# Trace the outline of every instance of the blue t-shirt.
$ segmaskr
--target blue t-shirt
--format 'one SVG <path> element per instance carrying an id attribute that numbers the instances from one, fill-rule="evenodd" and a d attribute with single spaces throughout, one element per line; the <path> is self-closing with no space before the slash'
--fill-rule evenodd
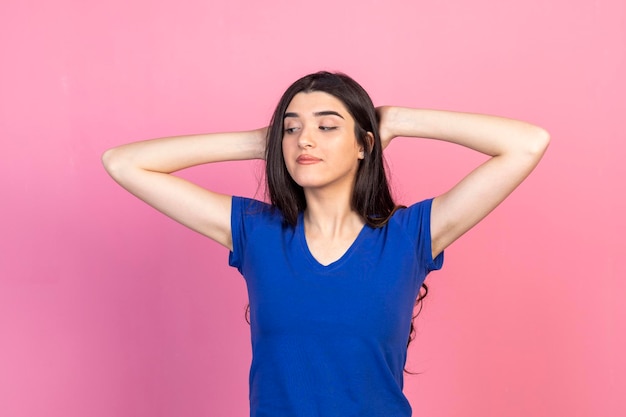
<path id="1" fill-rule="evenodd" d="M 402 392 L 407 343 L 414 304 L 422 283 L 429 272 L 442 267 L 443 253 L 433 260 L 431 253 L 430 219 L 431 199 L 396 211 L 385 227 L 373 228 L 365 225 L 352 245 L 340 259 L 326 266 L 319 263 L 309 251 L 304 234 L 303 217 L 300 213 L 296 227 L 286 225 L 279 211 L 264 202 L 233 196 L 231 221 L 233 244 L 228 263 L 239 270 L 246 280 L 250 306 L 252 361 L 249 378 L 251 417 L 405 417 L 411 415 L 411 407 Z"/>

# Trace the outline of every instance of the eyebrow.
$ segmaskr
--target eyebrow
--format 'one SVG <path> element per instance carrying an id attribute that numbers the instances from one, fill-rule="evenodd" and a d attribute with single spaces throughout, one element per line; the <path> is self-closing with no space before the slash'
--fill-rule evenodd
<path id="1" fill-rule="evenodd" d="M 333 116 L 337 116 L 343 119 L 345 118 L 338 113 L 338 112 L 330 110 L 326 110 L 328 111 L 323 111 L 312 113 L 316 117 L 327 116 L 331 115 Z M 294 118 L 298 118 L 299 117 L 298 113 L 290 112 L 286 113 L 285 113 L 283 118 L 294 117 Z"/>

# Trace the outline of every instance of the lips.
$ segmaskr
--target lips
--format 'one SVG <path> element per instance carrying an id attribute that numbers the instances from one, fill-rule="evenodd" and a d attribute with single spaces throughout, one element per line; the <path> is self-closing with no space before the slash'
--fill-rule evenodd
<path id="1" fill-rule="evenodd" d="M 305 165 L 318 163 L 322 160 L 309 155 L 300 155 L 296 160 L 297 163 Z"/>

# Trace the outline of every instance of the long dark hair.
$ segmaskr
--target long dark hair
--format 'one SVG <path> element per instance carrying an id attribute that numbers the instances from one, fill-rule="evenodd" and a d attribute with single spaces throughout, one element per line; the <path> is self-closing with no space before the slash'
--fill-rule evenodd
<path id="1" fill-rule="evenodd" d="M 283 121 L 286 110 L 295 95 L 302 92 L 321 91 L 332 95 L 343 103 L 355 122 L 355 134 L 359 145 L 363 146 L 365 156 L 360 162 L 357 170 L 355 184 L 351 200 L 352 208 L 359 213 L 368 225 L 375 227 L 384 225 L 396 207 L 391 195 L 385 173 L 381 142 L 375 108 L 367 92 L 356 82 L 345 74 L 324 72 L 318 72 L 299 79 L 286 90 L 275 109 L 268 132 L 266 154 L 266 170 L 267 186 L 270 202 L 280 211 L 288 224 L 295 226 L 298 214 L 306 209 L 306 202 L 303 189 L 291 177 L 287 170 L 282 150 L 282 142 L 284 125 Z M 367 140 L 367 132 L 371 132 L 374 139 L 373 143 Z"/>
<path id="2" fill-rule="evenodd" d="M 322 71 L 307 75 L 294 82 L 283 94 L 273 114 L 267 135 L 266 162 L 266 170 L 267 190 L 271 204 L 282 213 L 286 223 L 295 227 L 299 213 L 306 209 L 306 201 L 303 189 L 292 178 L 287 170 L 282 150 L 282 144 L 284 128 L 284 116 L 287 108 L 296 94 L 318 91 L 328 93 L 341 101 L 355 121 L 355 135 L 359 144 L 363 147 L 365 156 L 360 162 L 357 170 L 355 183 L 351 200 L 352 207 L 371 228 L 384 226 L 398 207 L 392 199 L 385 171 L 382 147 L 376 111 L 369 94 L 355 81 L 345 74 Z M 407 347 L 415 336 L 414 318 L 421 312 L 423 299 L 429 290 L 423 283 L 414 307 L 416 312 L 412 318 Z M 367 132 L 373 134 L 373 142 L 368 141 Z M 246 309 L 246 319 L 249 323 L 249 304 Z"/>

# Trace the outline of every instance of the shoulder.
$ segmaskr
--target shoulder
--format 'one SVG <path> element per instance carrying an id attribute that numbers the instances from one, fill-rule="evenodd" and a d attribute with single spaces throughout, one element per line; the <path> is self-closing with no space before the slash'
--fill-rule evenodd
<path id="1" fill-rule="evenodd" d="M 235 214 L 241 215 L 268 214 L 275 210 L 271 204 L 265 202 L 250 198 L 237 196 L 232 196 L 232 203 L 233 217 Z"/>
<path id="2" fill-rule="evenodd" d="M 390 219 L 390 223 L 398 224 L 404 227 L 413 227 L 425 222 L 430 222 L 430 215 L 432 206 L 433 198 L 429 198 L 418 202 L 408 206 L 401 206 L 396 210 Z"/>
<path id="3" fill-rule="evenodd" d="M 283 217 L 279 210 L 272 205 L 268 203 L 254 199 L 244 197 L 232 196 L 231 226 L 234 232 L 238 231 L 242 229 L 249 231 L 264 225 L 281 225 L 284 221 Z"/>

